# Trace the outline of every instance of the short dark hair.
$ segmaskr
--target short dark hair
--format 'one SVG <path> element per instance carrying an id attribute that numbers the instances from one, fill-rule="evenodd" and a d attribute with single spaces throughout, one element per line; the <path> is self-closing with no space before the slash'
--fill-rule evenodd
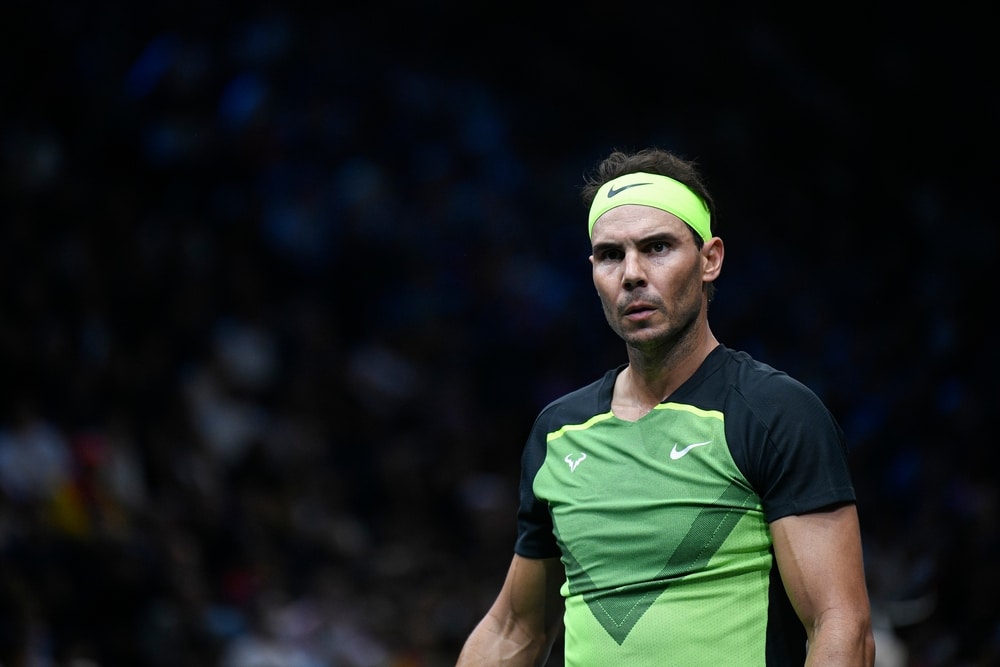
<path id="1" fill-rule="evenodd" d="M 712 231 L 716 228 L 716 214 L 714 202 L 705 184 L 704 179 L 696 162 L 683 158 L 668 150 L 652 147 L 629 153 L 616 149 L 599 163 L 585 178 L 581 193 L 585 205 L 589 208 L 597 192 L 605 183 L 626 174 L 641 172 L 657 174 L 671 178 L 684 184 L 704 202 L 710 214 Z M 699 248 L 703 245 L 703 238 L 692 228 L 692 233 Z"/>

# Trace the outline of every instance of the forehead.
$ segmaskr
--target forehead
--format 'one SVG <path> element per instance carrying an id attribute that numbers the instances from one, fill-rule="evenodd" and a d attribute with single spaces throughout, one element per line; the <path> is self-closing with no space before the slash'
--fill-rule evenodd
<path id="1" fill-rule="evenodd" d="M 687 225 L 678 217 L 666 211 L 652 207 L 629 204 L 610 209 L 598 218 L 593 227 L 592 240 L 593 244 L 626 241 L 630 239 L 644 238 L 657 234 L 684 236 L 689 235 Z"/>

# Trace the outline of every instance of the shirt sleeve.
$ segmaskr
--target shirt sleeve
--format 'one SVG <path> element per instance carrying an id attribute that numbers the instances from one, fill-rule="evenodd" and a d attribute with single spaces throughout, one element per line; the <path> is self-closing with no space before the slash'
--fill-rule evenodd
<path id="1" fill-rule="evenodd" d="M 856 501 L 850 473 L 844 432 L 826 407 L 812 390 L 784 373 L 774 372 L 741 393 L 734 392 L 730 397 L 726 412 L 726 429 L 734 459 L 758 494 L 769 522 L 785 516 L 807 513 L 837 504 Z"/>
<path id="2" fill-rule="evenodd" d="M 521 463 L 520 498 L 517 520 L 518 532 L 514 552 L 528 558 L 547 558 L 560 556 L 560 551 L 554 535 L 551 515 L 547 504 L 536 497 L 533 490 L 534 479 L 544 462 L 547 448 L 547 422 L 544 411 L 536 420 L 523 450 Z"/>

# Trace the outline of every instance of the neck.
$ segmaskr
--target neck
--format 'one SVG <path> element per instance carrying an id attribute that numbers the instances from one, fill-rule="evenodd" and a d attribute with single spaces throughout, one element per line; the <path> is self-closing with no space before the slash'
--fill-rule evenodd
<path id="1" fill-rule="evenodd" d="M 629 366 L 621 375 L 623 395 L 630 397 L 635 403 L 646 406 L 650 409 L 667 398 L 693 374 L 708 355 L 719 343 L 706 324 L 704 331 L 699 335 L 682 339 L 656 349 L 647 349 L 629 348 Z"/>

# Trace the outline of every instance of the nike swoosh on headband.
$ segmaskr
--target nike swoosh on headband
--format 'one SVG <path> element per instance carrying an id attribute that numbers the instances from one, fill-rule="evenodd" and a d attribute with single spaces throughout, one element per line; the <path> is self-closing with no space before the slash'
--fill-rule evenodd
<path id="1" fill-rule="evenodd" d="M 614 186 L 610 187 L 607 194 L 607 198 L 609 199 L 626 190 L 632 188 L 645 185 L 650 185 L 653 183 L 647 182 L 641 183 L 635 183 L 621 186 L 620 188 L 615 189 Z"/>

